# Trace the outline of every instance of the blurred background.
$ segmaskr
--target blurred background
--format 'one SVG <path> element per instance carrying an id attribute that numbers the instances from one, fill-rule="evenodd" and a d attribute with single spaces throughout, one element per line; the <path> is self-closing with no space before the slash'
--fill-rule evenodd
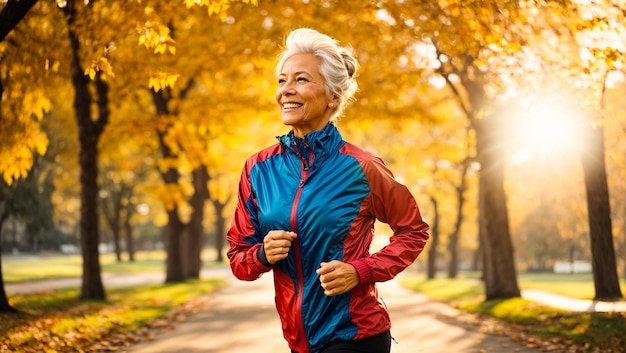
<path id="1" fill-rule="evenodd" d="M 99 298 L 102 292 L 99 253 L 114 253 L 118 262 L 133 261 L 136 252 L 158 250 L 165 252 L 166 282 L 198 277 L 203 261 L 225 261 L 225 237 L 237 200 L 237 186 L 245 159 L 289 130 L 281 123 L 274 97 L 276 82 L 273 69 L 287 33 L 297 27 L 312 27 L 352 47 L 361 65 L 358 81 L 360 90 L 337 125 L 345 139 L 383 158 L 398 179 L 411 189 L 431 229 L 431 240 L 415 266 L 430 276 L 456 277 L 461 270 L 482 271 L 488 298 L 518 295 L 517 272 L 593 273 L 597 298 L 621 298 L 619 279 L 626 278 L 626 91 L 624 59 L 626 2 L 618 0 L 534 1 L 419 1 L 303 0 L 245 1 L 211 0 L 159 1 L 20 1 L 0 0 L 0 214 L 1 256 L 5 258 L 27 254 L 80 254 L 83 259 L 83 298 Z M 392 232 L 381 224 L 375 247 L 383 246 Z"/>

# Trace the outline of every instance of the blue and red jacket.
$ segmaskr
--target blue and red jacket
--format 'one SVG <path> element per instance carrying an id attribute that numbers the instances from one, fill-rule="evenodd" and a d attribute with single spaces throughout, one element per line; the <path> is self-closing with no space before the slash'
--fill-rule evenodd
<path id="1" fill-rule="evenodd" d="M 296 138 L 292 132 L 279 137 L 279 143 L 260 151 L 247 160 L 239 183 L 238 203 L 232 223 L 227 235 L 230 246 L 228 256 L 234 276 L 243 280 L 254 280 L 273 269 L 276 297 L 276 306 L 281 320 L 284 336 L 291 349 L 300 353 L 318 352 L 332 342 L 366 338 L 382 333 L 391 327 L 388 312 L 378 297 L 375 283 L 390 280 L 412 263 L 424 248 L 428 238 L 428 226 L 423 220 L 414 198 L 405 186 L 396 181 L 382 160 L 343 140 L 335 126 L 331 122 L 323 129 L 309 133 L 303 138 Z M 324 294 L 316 271 L 322 262 L 327 262 L 337 260 L 351 264 L 356 268 L 360 278 L 359 285 L 346 294 L 329 297 Z M 287 258 L 272 266 L 267 266 L 259 260 L 257 252 L 262 245 L 264 236 L 271 230 L 283 230 L 298 233 Z M 376 219 L 389 224 L 394 233 L 387 246 L 372 255 L 369 250 L 374 234 L 374 226 Z"/>

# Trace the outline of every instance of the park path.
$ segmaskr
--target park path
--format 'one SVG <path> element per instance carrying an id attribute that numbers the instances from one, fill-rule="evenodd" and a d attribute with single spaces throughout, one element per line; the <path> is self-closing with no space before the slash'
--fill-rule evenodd
<path id="1" fill-rule="evenodd" d="M 178 324 L 171 330 L 159 332 L 154 340 L 142 342 L 126 349 L 125 353 L 271 353 L 290 352 L 282 336 L 281 327 L 274 305 L 274 296 L 271 272 L 266 274 L 256 281 L 250 282 L 239 281 L 228 274 L 221 273 L 228 278 L 228 285 L 215 292 L 207 295 L 208 304 L 207 308 L 193 314 L 183 323 Z M 471 353 L 494 353 L 503 352 L 536 353 L 540 350 L 528 348 L 511 340 L 507 337 L 485 334 L 470 326 L 461 324 L 452 318 L 459 314 L 456 310 L 445 304 L 430 300 L 425 296 L 400 287 L 397 280 L 379 284 L 379 291 L 390 312 L 392 323 L 392 335 L 398 343 L 392 343 L 392 353 Z"/>
<path id="2" fill-rule="evenodd" d="M 215 292 L 202 296 L 207 302 L 206 308 L 194 313 L 183 323 L 176 324 L 173 330 L 156 332 L 154 340 L 140 343 L 123 351 L 129 353 L 237 353 L 241 352 L 276 353 L 289 352 L 280 330 L 280 324 L 274 305 L 274 297 L 271 272 L 256 281 L 248 282 L 239 281 L 233 277 L 228 266 L 204 268 L 201 274 L 202 278 L 227 278 L 228 285 Z M 457 318 L 468 319 L 459 312 L 445 304 L 430 300 L 424 295 L 402 288 L 396 280 L 378 284 L 381 295 L 390 312 L 392 323 L 392 334 L 398 343 L 392 343 L 391 353 L 510 353 L 536 353 L 540 351 L 519 345 L 507 337 L 487 334 L 475 325 L 461 323 Z M 573 311 L 626 311 L 626 301 L 608 302 L 574 299 L 539 291 L 523 291 L 521 296 L 540 303 Z M 80 287 L 80 277 L 5 284 L 7 295 L 70 287 Z M 164 282 L 164 273 L 145 273 L 141 274 L 103 274 L 103 281 L 106 287 L 131 286 Z"/>

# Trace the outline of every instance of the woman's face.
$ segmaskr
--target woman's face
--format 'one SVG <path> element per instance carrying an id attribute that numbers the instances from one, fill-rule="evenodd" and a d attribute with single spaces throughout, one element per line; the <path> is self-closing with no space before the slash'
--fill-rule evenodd
<path id="1" fill-rule="evenodd" d="M 326 94 L 323 76 L 319 73 L 320 59 L 311 54 L 297 54 L 286 60 L 278 77 L 278 87 L 276 91 L 276 100 L 279 106 L 283 123 L 292 127 L 295 135 L 301 137 L 310 132 L 322 129 L 329 121 L 333 110 L 328 104 L 332 102 Z"/>

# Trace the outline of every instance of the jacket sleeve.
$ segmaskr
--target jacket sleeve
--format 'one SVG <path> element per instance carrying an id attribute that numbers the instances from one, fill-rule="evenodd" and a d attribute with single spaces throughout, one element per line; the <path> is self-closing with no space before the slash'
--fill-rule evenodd
<path id="1" fill-rule="evenodd" d="M 259 259 L 257 253 L 261 247 L 263 238 L 259 231 L 257 217 L 257 209 L 252 190 L 250 179 L 250 170 L 253 164 L 252 160 L 248 160 L 241 175 L 238 191 L 238 202 L 230 228 L 227 234 L 227 239 L 230 246 L 227 254 L 233 274 L 239 279 L 251 281 L 257 279 L 264 273 L 272 269 L 272 267 L 264 265 Z"/>
<path id="2" fill-rule="evenodd" d="M 413 263 L 424 248 L 429 237 L 428 232 L 429 226 L 423 219 L 416 202 L 408 188 L 397 181 L 381 159 L 375 158 L 364 162 L 363 167 L 371 189 L 367 207 L 368 212 L 374 217 L 380 221 L 388 224 L 393 231 L 393 235 L 389 238 L 389 244 L 377 252 L 367 257 L 351 262 L 358 272 L 361 284 L 372 282 L 382 282 L 392 279 L 400 272 Z"/>

